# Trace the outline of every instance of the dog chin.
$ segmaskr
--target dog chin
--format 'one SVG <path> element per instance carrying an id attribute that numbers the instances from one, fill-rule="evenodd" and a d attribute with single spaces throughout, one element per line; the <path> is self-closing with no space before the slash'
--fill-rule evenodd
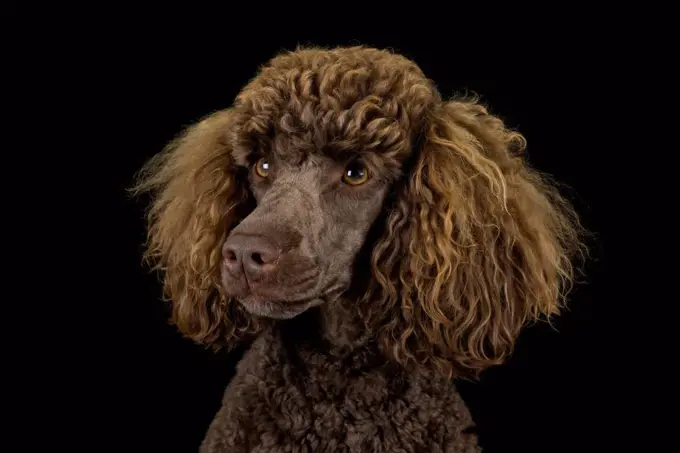
<path id="1" fill-rule="evenodd" d="M 315 298 L 304 301 L 288 301 L 284 302 L 264 300 L 250 296 L 245 298 L 240 298 L 239 301 L 247 312 L 255 316 L 281 320 L 291 319 L 311 308 L 321 305 L 324 301 L 320 298 Z"/>

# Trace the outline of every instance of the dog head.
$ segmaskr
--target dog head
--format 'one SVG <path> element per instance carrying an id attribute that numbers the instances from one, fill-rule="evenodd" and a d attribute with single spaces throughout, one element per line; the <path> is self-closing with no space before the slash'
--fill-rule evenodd
<path id="1" fill-rule="evenodd" d="M 434 366 L 447 375 L 475 373 L 504 359 L 525 321 L 557 313 L 573 275 L 572 258 L 581 248 L 579 223 L 573 210 L 548 181 L 523 160 L 524 137 L 510 130 L 475 99 L 442 100 L 435 87 L 412 61 L 389 52 L 359 47 L 328 50 L 308 48 L 276 57 L 241 91 L 233 107 L 213 114 L 186 131 L 143 169 L 137 190 L 152 192 L 148 256 L 164 271 L 166 292 L 173 302 L 175 320 L 181 330 L 199 342 L 228 344 L 260 329 L 270 319 L 288 319 L 319 305 L 347 304 L 379 342 L 384 353 L 396 362 Z M 356 276 L 356 261 L 367 246 L 367 275 L 359 296 L 345 297 Z M 369 231 L 379 232 L 369 240 Z"/>

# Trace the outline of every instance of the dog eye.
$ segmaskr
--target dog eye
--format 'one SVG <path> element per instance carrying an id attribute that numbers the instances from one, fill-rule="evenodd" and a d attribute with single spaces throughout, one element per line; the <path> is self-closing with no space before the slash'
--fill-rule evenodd
<path id="1" fill-rule="evenodd" d="M 255 171 L 257 175 L 263 178 L 267 178 L 270 168 L 270 163 L 269 163 L 267 158 L 263 157 L 258 160 L 255 165 Z"/>
<path id="2" fill-rule="evenodd" d="M 348 164 L 344 171 L 343 182 L 349 185 L 356 186 L 364 183 L 368 180 L 369 174 L 367 168 L 359 161 L 355 160 Z"/>

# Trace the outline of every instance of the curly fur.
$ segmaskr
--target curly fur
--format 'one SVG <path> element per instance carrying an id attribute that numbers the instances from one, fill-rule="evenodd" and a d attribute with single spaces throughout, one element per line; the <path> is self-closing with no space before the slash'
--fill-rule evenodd
<path id="1" fill-rule="evenodd" d="M 163 273 L 165 293 L 172 302 L 173 318 L 180 332 L 200 343 L 231 348 L 243 340 L 256 338 L 225 394 L 224 406 L 209 431 L 202 451 L 419 451 L 476 451 L 475 435 L 466 432 L 473 424 L 449 379 L 474 377 L 490 366 L 501 363 L 511 352 L 520 329 L 529 322 L 558 314 L 573 280 L 573 259 L 584 250 L 577 215 L 549 178 L 532 169 L 523 158 L 526 140 L 473 98 L 442 99 L 434 85 L 412 61 L 387 51 L 355 47 L 332 49 L 306 48 L 274 57 L 238 95 L 234 107 L 213 114 L 190 128 L 144 167 L 135 191 L 152 193 L 147 258 Z M 222 246 L 231 233 L 258 205 L 246 172 L 253 150 L 274 148 L 300 160 L 320 152 L 337 157 L 357 150 L 386 186 L 382 211 L 358 245 L 355 265 L 371 268 L 363 280 L 355 271 L 351 286 L 336 300 L 286 322 L 251 315 L 225 288 L 221 278 Z M 321 337 L 295 335 L 291 327 L 304 322 L 320 326 Z"/>

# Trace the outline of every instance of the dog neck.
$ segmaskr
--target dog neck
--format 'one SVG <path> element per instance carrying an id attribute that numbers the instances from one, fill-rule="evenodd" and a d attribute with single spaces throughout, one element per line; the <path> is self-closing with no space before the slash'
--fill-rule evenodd
<path id="1" fill-rule="evenodd" d="M 332 357 L 343 358 L 359 353 L 363 354 L 369 349 L 374 349 L 372 337 L 355 312 L 351 311 L 342 300 L 332 304 L 326 304 L 310 309 L 304 313 L 280 325 L 282 334 L 290 341 L 296 344 L 298 349 L 306 349 Z"/>

